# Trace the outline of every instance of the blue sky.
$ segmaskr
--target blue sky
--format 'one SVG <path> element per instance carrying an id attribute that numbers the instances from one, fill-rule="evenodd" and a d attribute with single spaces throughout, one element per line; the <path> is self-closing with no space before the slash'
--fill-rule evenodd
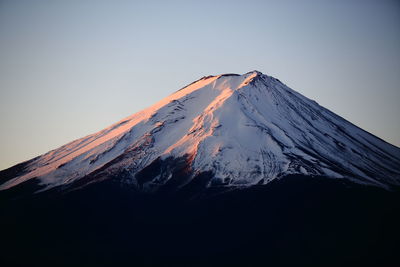
<path id="1" fill-rule="evenodd" d="M 31 158 L 103 128 L 124 117 L 143 109 L 187 84 L 205 75 L 227 73 L 245 73 L 255 69 L 278 78 L 289 86 L 366 130 L 400 147 L 400 3 L 396 1 L 323 1 L 88 1 L 43 1 L 13 1 L 1 0 L 0 8 L 0 169 Z"/>

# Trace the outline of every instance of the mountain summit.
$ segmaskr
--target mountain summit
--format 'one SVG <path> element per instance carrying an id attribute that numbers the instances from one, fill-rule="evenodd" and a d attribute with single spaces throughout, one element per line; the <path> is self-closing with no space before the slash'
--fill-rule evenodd
<path id="1" fill-rule="evenodd" d="M 174 190 L 195 185 L 206 188 L 215 186 L 226 187 L 265 184 L 292 174 L 350 180 L 357 183 L 387 188 L 400 185 L 400 149 L 370 134 L 286 86 L 277 79 L 257 71 L 253 71 L 242 75 L 230 74 L 204 77 L 179 90 L 150 107 L 132 115 L 99 132 L 74 141 L 38 157 L 0 172 L 0 190 L 35 184 L 34 191 L 43 191 L 53 188 L 76 188 L 108 179 L 116 179 L 146 191 L 155 191 L 169 188 Z"/>

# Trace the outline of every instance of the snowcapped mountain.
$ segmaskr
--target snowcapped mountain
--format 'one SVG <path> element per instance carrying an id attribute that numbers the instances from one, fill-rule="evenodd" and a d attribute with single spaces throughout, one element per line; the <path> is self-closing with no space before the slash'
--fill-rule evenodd
<path id="1" fill-rule="evenodd" d="M 57 187 L 79 187 L 107 179 L 117 179 L 147 191 L 155 191 L 165 187 L 177 189 L 195 184 L 206 187 L 219 186 L 243 186 L 268 183 L 273 180 L 291 174 L 300 174 L 308 176 L 324 176 L 336 179 L 346 178 L 354 182 L 387 188 L 400 185 L 400 149 L 370 134 L 286 86 L 279 80 L 256 71 L 252 71 L 243 75 L 231 74 L 204 77 L 183 88 L 150 107 L 124 119 L 99 132 L 74 141 L 38 157 L 0 172 L 0 190 L 5 190 L 34 181 L 39 186 L 36 190 L 42 191 Z"/>

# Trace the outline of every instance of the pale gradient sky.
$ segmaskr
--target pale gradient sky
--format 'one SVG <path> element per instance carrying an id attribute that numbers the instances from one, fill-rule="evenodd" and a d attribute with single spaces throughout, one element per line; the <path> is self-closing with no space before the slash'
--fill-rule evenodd
<path id="1" fill-rule="evenodd" d="M 0 170 L 56 148 L 68 142 L 97 131 L 148 106 L 202 76 L 225 73 L 244 73 L 255 69 L 278 78 L 287 85 L 359 126 L 393 144 L 400 145 L 400 1 L 322 1 L 135 1 L 112 1 L 0 0 Z"/>

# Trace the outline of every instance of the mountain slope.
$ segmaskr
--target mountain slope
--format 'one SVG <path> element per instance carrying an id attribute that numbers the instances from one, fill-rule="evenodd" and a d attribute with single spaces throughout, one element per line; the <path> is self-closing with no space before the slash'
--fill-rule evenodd
<path id="1" fill-rule="evenodd" d="M 203 77 L 150 107 L 127 118 L 99 132 L 77 140 L 29 161 L 0 172 L 0 190 L 5 190 L 34 181 L 40 185 L 36 190 L 46 190 L 60 186 L 83 186 L 112 177 L 146 190 L 154 191 L 168 186 L 176 189 L 200 182 L 202 187 L 223 186 L 227 187 L 270 183 L 272 180 L 292 174 L 300 174 L 308 176 L 324 176 L 332 178 L 346 178 L 355 182 L 388 188 L 400 185 L 400 149 L 368 133 L 286 86 L 275 78 L 254 71 L 241 75 L 231 74 Z"/>

